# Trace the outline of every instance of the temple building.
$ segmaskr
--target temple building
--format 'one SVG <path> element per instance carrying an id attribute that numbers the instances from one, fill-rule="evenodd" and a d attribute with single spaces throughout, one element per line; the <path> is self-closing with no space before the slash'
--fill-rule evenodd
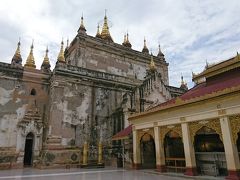
<path id="1" fill-rule="evenodd" d="M 114 165 L 119 154 L 124 150 L 122 141 L 113 141 L 112 136 L 129 126 L 128 116 L 134 113 L 143 112 L 186 92 L 185 88 L 169 86 L 168 65 L 160 48 L 158 55 L 155 56 L 149 53 L 145 37 L 142 52 L 132 49 L 131 37 L 128 32 L 125 36 L 122 44 L 116 44 L 110 33 L 107 16 L 105 15 L 102 28 L 98 25 L 96 36 L 89 35 L 85 26 L 83 17 L 81 17 L 80 26 L 74 39 L 65 47 L 61 41 L 59 53 L 56 57 L 56 66 L 51 69 L 48 53 L 51 49 L 47 48 L 40 70 L 36 68 L 34 53 L 36 47 L 32 44 L 24 65 L 25 57 L 21 57 L 21 43 L 18 42 L 16 51 L 9 63 L 0 62 L 0 169 L 21 168 L 25 166 L 40 167 L 65 167 L 99 165 Z"/>
<path id="2" fill-rule="evenodd" d="M 237 52 L 237 56 L 213 65 L 207 65 L 204 71 L 199 74 L 193 74 L 193 79 L 195 86 L 182 95 L 151 108 L 147 111 L 135 114 L 128 118 L 131 124 L 133 143 L 133 164 L 136 169 L 143 168 L 150 168 L 155 169 L 161 172 L 180 172 L 190 176 L 199 175 L 224 176 L 228 179 L 240 179 L 240 161 L 239 157 L 240 151 L 240 57 Z M 185 88 L 185 83 L 182 81 L 181 87 Z M 119 139 L 125 135 L 119 134 Z"/>

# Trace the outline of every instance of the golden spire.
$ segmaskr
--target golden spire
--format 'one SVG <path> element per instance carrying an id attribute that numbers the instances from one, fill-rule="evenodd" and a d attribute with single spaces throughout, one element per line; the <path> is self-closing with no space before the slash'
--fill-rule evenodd
<path id="1" fill-rule="evenodd" d="M 78 33 L 84 33 L 85 34 L 86 33 L 86 29 L 84 25 L 83 19 L 83 15 L 82 13 L 81 19 L 80 28 L 79 26 Z"/>
<path id="2" fill-rule="evenodd" d="M 103 25 L 101 34 L 101 38 L 107 40 L 111 42 L 113 42 L 111 35 L 110 35 L 108 23 L 106 13 L 106 9 L 105 11 L 104 24 Z"/>
<path id="3" fill-rule="evenodd" d="M 64 44 L 63 40 L 62 39 L 60 51 L 58 55 L 57 62 L 60 62 L 65 63 L 66 61 L 65 60 L 63 48 Z"/>
<path id="4" fill-rule="evenodd" d="M 155 71 L 156 70 L 156 66 L 154 62 L 152 52 L 151 54 L 151 58 L 149 66 L 150 71 Z"/>
<path id="5" fill-rule="evenodd" d="M 97 32 L 96 37 L 101 38 L 101 36 L 99 28 L 99 23 L 97 27 Z"/>
<path id="6" fill-rule="evenodd" d="M 12 59 L 12 62 L 21 64 L 22 60 L 21 54 L 20 51 L 20 47 L 21 43 L 20 42 L 20 38 L 19 41 L 17 45 L 17 48 L 14 55 Z"/>
<path id="7" fill-rule="evenodd" d="M 144 46 L 142 50 L 143 53 L 147 53 L 148 55 L 149 52 L 148 47 L 147 49 L 146 40 L 144 36 Z"/>
<path id="8" fill-rule="evenodd" d="M 26 61 L 26 64 L 23 66 L 26 67 L 36 68 L 35 62 L 33 54 L 33 50 L 34 46 L 33 45 L 33 41 L 32 44 L 30 48 L 30 52 Z"/>

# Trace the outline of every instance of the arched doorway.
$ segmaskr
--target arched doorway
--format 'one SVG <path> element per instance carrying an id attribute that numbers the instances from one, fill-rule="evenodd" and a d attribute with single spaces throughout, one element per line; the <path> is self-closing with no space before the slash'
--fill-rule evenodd
<path id="1" fill-rule="evenodd" d="M 156 158 L 155 147 L 155 143 L 153 138 L 150 134 L 146 133 L 142 136 L 140 143 L 141 143 L 141 162 L 142 168 L 149 169 L 155 169 L 156 167 Z"/>
<path id="2" fill-rule="evenodd" d="M 24 156 L 24 166 L 31 166 L 32 164 L 33 151 L 34 137 L 33 132 L 32 134 L 31 132 L 27 134 L 25 143 Z"/>
<path id="3" fill-rule="evenodd" d="M 204 126 L 199 130 L 197 132 L 194 138 L 194 145 L 196 158 L 196 162 L 198 171 L 199 174 L 216 176 L 227 175 L 227 168 L 225 154 L 224 146 L 220 138 L 219 134 L 218 134 L 212 129 Z"/>
<path id="4" fill-rule="evenodd" d="M 184 148 L 183 144 L 182 139 L 179 135 L 179 134 L 173 131 L 169 131 L 165 136 L 164 141 L 165 163 L 168 171 L 180 172 L 184 172 L 185 170 L 185 161 Z"/>

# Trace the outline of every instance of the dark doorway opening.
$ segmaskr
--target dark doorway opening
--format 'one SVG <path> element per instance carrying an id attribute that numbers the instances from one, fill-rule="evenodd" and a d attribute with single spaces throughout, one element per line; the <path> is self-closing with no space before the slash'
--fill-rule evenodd
<path id="1" fill-rule="evenodd" d="M 165 161 L 166 167 L 168 171 L 172 172 L 184 172 L 186 167 L 185 162 L 184 146 L 183 145 L 182 139 L 179 135 L 179 134 L 173 131 L 171 131 L 167 133 L 164 139 L 164 143 Z"/>
<path id="2" fill-rule="evenodd" d="M 148 135 L 147 133 L 143 135 L 141 139 L 141 160 L 142 168 L 147 169 L 155 169 L 156 167 L 156 158 L 155 147 L 155 143 L 153 138 L 149 133 Z"/>
<path id="3" fill-rule="evenodd" d="M 194 145 L 195 151 L 196 161 L 198 172 L 198 173 L 203 175 L 220 176 L 226 176 L 227 174 L 227 168 L 225 154 L 224 146 L 220 138 L 220 137 L 214 130 L 207 127 L 204 127 L 199 130 L 195 136 L 194 141 Z"/>
<path id="4" fill-rule="evenodd" d="M 25 145 L 24 156 L 24 166 L 32 166 L 33 149 L 33 145 L 34 137 L 33 133 L 28 133 L 26 137 Z"/>
<path id="5" fill-rule="evenodd" d="M 237 146 L 239 157 L 240 159 L 240 132 L 238 133 Z"/>

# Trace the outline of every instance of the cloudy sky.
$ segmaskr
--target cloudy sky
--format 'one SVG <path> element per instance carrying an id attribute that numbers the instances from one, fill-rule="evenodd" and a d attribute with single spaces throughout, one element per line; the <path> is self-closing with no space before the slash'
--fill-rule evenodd
<path id="1" fill-rule="evenodd" d="M 97 23 L 101 23 L 104 16 L 104 10 L 107 9 L 107 14 L 111 24 L 110 32 L 113 38 L 116 43 L 122 43 L 124 33 L 128 31 L 130 36 L 130 41 L 133 45 L 133 49 L 141 51 L 143 46 L 143 38 L 146 37 L 148 47 L 156 54 L 159 42 L 169 64 L 170 85 L 179 86 L 181 73 L 189 85 L 192 86 L 191 79 L 192 71 L 198 73 L 202 71 L 207 61 L 211 63 L 217 62 L 235 56 L 237 51 L 240 51 L 240 0 L 130 0 L 42 0 L 0 0 L 0 61 L 5 62 L 10 62 L 15 50 L 19 37 L 21 37 L 21 51 L 24 63 L 27 57 L 32 40 L 34 38 L 34 55 L 38 69 L 42 62 L 47 44 L 49 47 L 52 67 L 55 64 L 60 44 L 62 38 L 72 40 L 76 34 L 80 23 L 80 18 L 83 12 L 85 25 L 88 34 L 94 36 L 96 32 Z"/>

